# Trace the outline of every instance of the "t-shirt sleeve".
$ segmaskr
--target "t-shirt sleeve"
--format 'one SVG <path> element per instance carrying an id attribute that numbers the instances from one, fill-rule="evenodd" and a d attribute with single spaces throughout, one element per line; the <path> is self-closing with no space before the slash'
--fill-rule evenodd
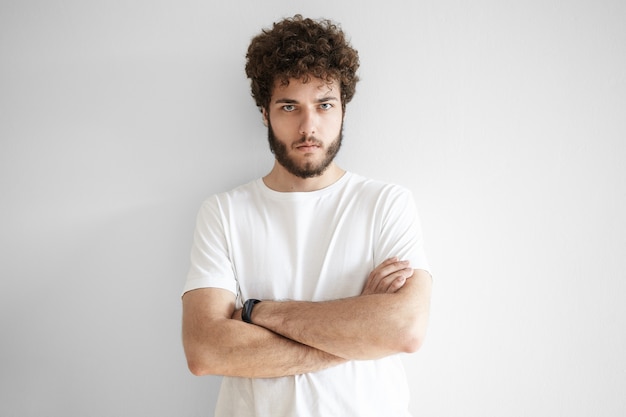
<path id="1" fill-rule="evenodd" d="M 190 257 L 190 265 L 183 293 L 200 288 L 222 288 L 237 294 L 237 284 L 229 254 L 228 243 L 225 231 L 224 217 L 218 197 L 214 195 L 203 203 L 197 217 Z"/>
<path id="2" fill-rule="evenodd" d="M 422 269 L 430 272 L 430 267 L 427 260 L 425 252 L 420 218 L 411 192 L 403 187 L 394 185 L 385 189 L 381 196 L 381 208 L 379 241 L 375 253 L 375 262 L 377 266 L 386 259 L 396 256 L 402 260 L 409 260 L 413 269 Z"/>

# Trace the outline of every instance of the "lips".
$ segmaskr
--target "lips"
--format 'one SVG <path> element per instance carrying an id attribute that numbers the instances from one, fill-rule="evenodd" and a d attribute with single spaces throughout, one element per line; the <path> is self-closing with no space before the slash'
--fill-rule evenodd
<path id="1" fill-rule="evenodd" d="M 303 138 L 294 145 L 295 149 L 302 151 L 313 151 L 322 147 L 322 143 L 314 138 L 312 137 L 308 137 L 310 138 Z"/>
<path id="2" fill-rule="evenodd" d="M 320 148 L 320 146 L 315 144 L 304 144 L 296 146 L 296 149 L 303 151 L 313 151 Z"/>

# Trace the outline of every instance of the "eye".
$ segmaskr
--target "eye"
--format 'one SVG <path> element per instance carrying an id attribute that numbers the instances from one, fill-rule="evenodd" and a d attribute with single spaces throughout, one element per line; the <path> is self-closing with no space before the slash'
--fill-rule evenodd
<path id="1" fill-rule="evenodd" d="M 290 104 L 282 106 L 282 109 L 287 112 L 292 112 L 297 108 L 293 105 L 288 105 Z"/>
<path id="2" fill-rule="evenodd" d="M 333 104 L 329 103 L 323 103 L 319 105 L 322 110 L 329 110 L 334 107 Z"/>

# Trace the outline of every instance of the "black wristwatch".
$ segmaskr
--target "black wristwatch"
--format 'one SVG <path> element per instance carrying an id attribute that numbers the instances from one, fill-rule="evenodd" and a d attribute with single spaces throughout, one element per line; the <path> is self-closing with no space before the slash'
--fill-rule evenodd
<path id="1" fill-rule="evenodd" d="M 250 299 L 246 300 L 243 306 L 242 313 L 242 320 L 247 323 L 253 324 L 251 320 L 251 316 L 253 308 L 257 303 L 261 302 L 261 300 L 255 299 Z"/>

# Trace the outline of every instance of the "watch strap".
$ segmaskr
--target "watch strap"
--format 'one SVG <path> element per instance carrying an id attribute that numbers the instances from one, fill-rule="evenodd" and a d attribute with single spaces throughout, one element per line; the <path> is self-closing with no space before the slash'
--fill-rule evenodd
<path id="1" fill-rule="evenodd" d="M 252 311 L 254 307 L 257 303 L 261 302 L 261 300 L 255 299 L 250 299 L 246 300 L 243 306 L 242 313 L 242 320 L 247 323 L 253 324 L 251 318 Z"/>

